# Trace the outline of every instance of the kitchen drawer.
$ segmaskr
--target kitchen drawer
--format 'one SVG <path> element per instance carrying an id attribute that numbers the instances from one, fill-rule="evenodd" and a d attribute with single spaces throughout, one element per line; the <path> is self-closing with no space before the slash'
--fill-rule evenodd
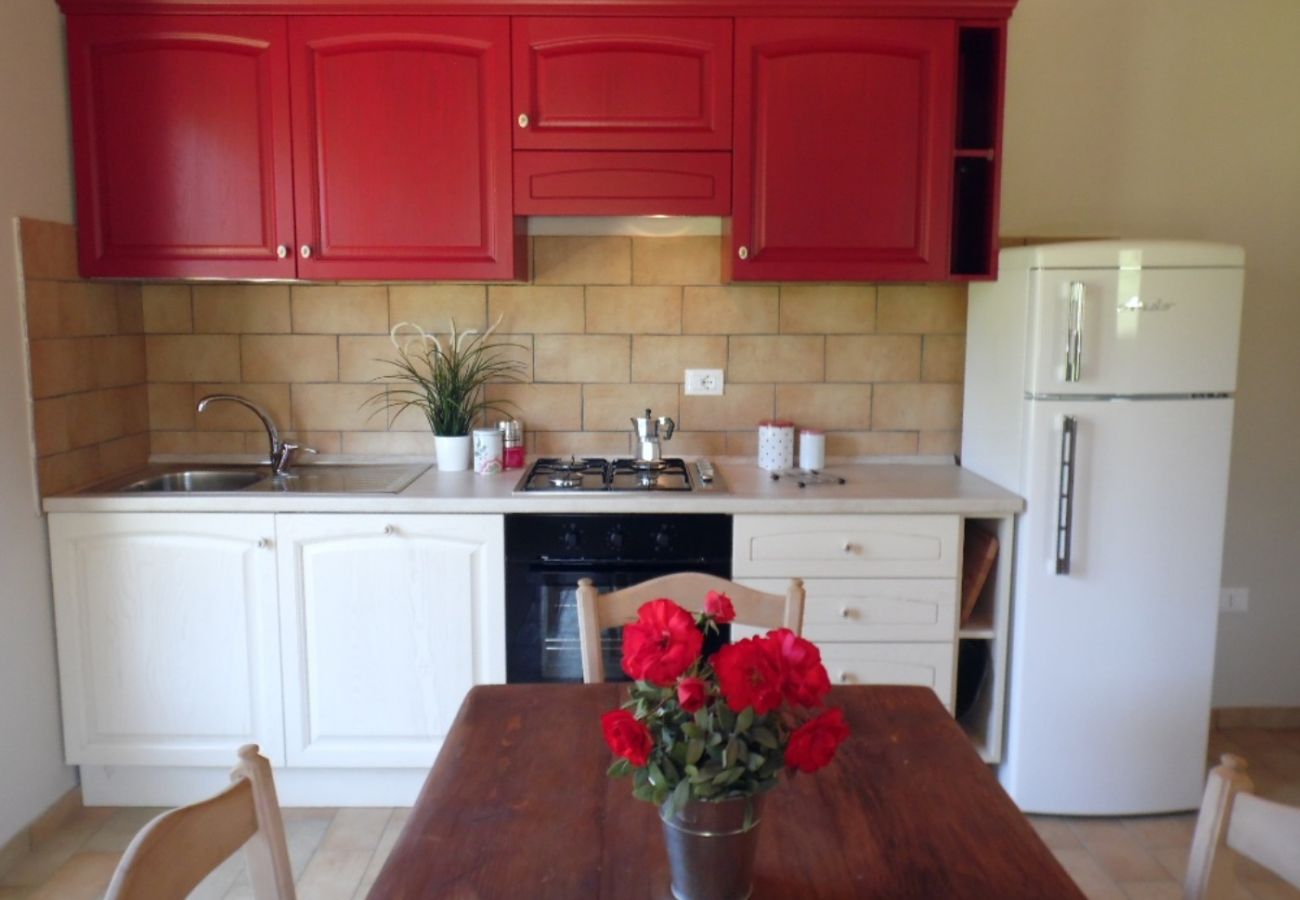
<path id="1" fill-rule="evenodd" d="M 809 579 L 804 581 L 806 595 L 802 635 L 815 643 L 878 641 L 951 641 L 957 629 L 957 581 L 952 579 Z M 784 593 L 789 579 L 741 579 L 746 586 L 772 593 Z"/>
<path id="2" fill-rule="evenodd" d="M 930 687 L 949 711 L 953 709 L 954 677 L 954 652 L 952 643 L 864 643 L 860 644 L 825 644 L 819 647 L 832 684 L 868 684 L 917 685 Z"/>
<path id="3" fill-rule="evenodd" d="M 730 215 L 731 203 L 731 154 L 726 152 L 518 151 L 513 154 L 514 182 L 514 210 L 517 215 Z"/>
<path id="4" fill-rule="evenodd" d="M 734 517 L 733 558 L 733 578 L 759 576 L 813 578 L 820 576 L 841 577 L 879 577 L 956 578 L 960 559 L 960 524 L 958 516 L 879 515 L 875 516 L 832 515 L 775 515 Z"/>

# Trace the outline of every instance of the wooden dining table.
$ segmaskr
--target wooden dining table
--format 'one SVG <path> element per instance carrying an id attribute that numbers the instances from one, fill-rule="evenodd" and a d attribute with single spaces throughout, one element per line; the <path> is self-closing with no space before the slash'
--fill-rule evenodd
<path id="1" fill-rule="evenodd" d="M 420 898 L 566 900 L 581 898 L 664 900 L 671 897 L 667 859 L 656 807 L 631 797 L 631 780 L 606 777 L 612 757 L 601 736 L 600 714 L 619 705 L 625 688 L 615 683 L 476 686 L 469 692 L 407 822 L 369 895 L 370 900 Z M 894 686 L 833 687 L 827 703 L 843 710 L 852 734 L 829 765 L 814 774 L 787 775 L 769 794 L 762 817 L 754 876 L 753 899 L 839 900 L 843 898 L 997 898 L 1069 900 L 1083 896 L 929 688 Z"/>

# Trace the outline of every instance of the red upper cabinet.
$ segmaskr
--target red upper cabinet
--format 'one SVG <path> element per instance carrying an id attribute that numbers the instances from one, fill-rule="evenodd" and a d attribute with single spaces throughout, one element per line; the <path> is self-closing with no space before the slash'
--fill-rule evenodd
<path id="1" fill-rule="evenodd" d="M 950 268 L 951 179 L 955 97 L 956 24 L 946 19 L 751 19 L 736 23 L 736 92 L 735 193 L 729 246 L 724 246 L 724 264 L 736 280 L 921 280 L 947 278 Z"/>
<path id="2" fill-rule="evenodd" d="M 294 238 L 290 162 L 288 71 L 284 20 L 277 18 L 222 16 L 83 16 L 68 20 L 71 103 L 76 164 L 80 267 L 86 277 L 293 277 L 295 269 L 289 250 Z"/>
<path id="3" fill-rule="evenodd" d="M 522 276 L 526 255 L 513 228 L 510 173 L 509 22 L 504 18 L 338 16 L 291 19 L 295 194 L 300 277 L 315 279 L 396 279 L 429 278 L 510 279 Z"/>
<path id="4" fill-rule="evenodd" d="M 514 147 L 529 150 L 723 150 L 731 148 L 732 20 L 726 19 L 520 17 L 513 22 L 513 81 L 516 125 Z"/>

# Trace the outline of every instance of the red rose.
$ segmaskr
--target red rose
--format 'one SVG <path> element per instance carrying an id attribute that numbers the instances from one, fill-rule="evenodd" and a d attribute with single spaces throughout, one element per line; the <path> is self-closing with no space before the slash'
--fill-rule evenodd
<path id="1" fill-rule="evenodd" d="M 705 705 L 707 698 L 707 686 L 703 680 L 693 677 L 688 677 L 680 680 L 677 686 L 677 698 L 682 709 L 688 713 L 694 713 Z"/>
<path id="2" fill-rule="evenodd" d="M 645 766 L 653 745 L 650 733 L 646 726 L 627 710 L 618 709 L 602 714 L 601 723 L 605 742 L 615 754 L 626 759 L 635 766 Z"/>
<path id="3" fill-rule="evenodd" d="M 693 616 L 670 600 L 661 598 L 645 603 L 639 608 L 637 621 L 624 626 L 622 670 L 631 678 L 650 682 L 660 686 L 670 686 L 699 657 L 703 644 L 703 636 L 696 626 Z"/>
<path id="4" fill-rule="evenodd" d="M 775 656 L 781 672 L 782 691 L 786 700 L 792 704 L 810 707 L 817 706 L 830 688 L 829 677 L 821 661 L 820 651 L 814 644 L 796 635 L 788 629 L 783 628 L 769 632 L 766 637 L 768 650 Z"/>
<path id="5" fill-rule="evenodd" d="M 785 762 L 788 767 L 807 773 L 814 772 L 829 763 L 839 745 L 850 735 L 841 710 L 833 708 L 825 711 L 802 725 L 791 734 L 785 753 Z"/>
<path id="6" fill-rule="evenodd" d="M 707 595 L 705 609 L 706 614 L 712 616 L 718 623 L 723 624 L 729 623 L 735 619 L 735 611 L 731 600 L 726 594 L 710 590 Z"/>
<path id="7" fill-rule="evenodd" d="M 720 648 L 712 660 L 722 694 L 729 707 L 737 713 L 752 705 L 757 714 L 765 714 L 778 707 L 782 701 L 781 672 L 773 655 L 764 648 L 763 639 L 749 638 Z"/>

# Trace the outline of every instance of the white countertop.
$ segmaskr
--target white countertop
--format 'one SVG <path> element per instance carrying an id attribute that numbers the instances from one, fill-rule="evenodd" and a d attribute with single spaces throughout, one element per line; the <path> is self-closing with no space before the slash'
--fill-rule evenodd
<path id="1" fill-rule="evenodd" d="M 714 460 L 728 491 L 642 493 L 638 492 L 513 494 L 521 469 L 484 477 L 471 472 L 441 472 L 431 468 L 399 494 L 303 494 L 299 493 L 139 494 L 84 493 L 47 498 L 44 502 L 46 512 L 235 512 L 458 513 L 859 513 L 939 513 L 973 515 L 998 515 L 1023 511 L 1023 499 L 958 466 L 917 462 L 861 462 L 827 466 L 826 472 L 846 478 L 845 485 L 823 484 L 800 488 L 791 480 L 774 481 L 750 461 Z"/>

